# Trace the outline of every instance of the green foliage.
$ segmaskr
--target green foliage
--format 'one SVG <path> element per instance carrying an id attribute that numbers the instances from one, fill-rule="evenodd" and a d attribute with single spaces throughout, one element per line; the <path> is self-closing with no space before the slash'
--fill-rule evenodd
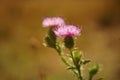
<path id="1" fill-rule="evenodd" d="M 53 28 L 50 28 L 48 32 L 48 34 L 46 38 L 45 36 L 45 41 L 47 46 L 55 49 L 58 53 L 60 57 L 63 62 L 67 67 L 67 70 L 69 70 L 73 72 L 74 74 L 78 79 L 79 80 L 85 80 L 84 76 L 81 74 L 83 74 L 82 71 L 82 67 L 92 61 L 86 59 L 82 59 L 82 52 L 77 49 L 75 49 L 74 44 L 74 37 L 66 36 L 65 38 L 63 37 L 65 39 L 60 39 L 65 41 L 61 41 L 57 40 L 57 38 L 53 30 Z M 86 80 L 92 80 L 95 75 L 96 75 L 99 70 L 99 65 L 97 64 L 93 65 L 89 70 L 89 76 L 88 74 L 89 78 Z M 98 80 L 102 80 L 104 78 L 98 78 L 100 79 L 96 79 Z M 63 50 L 69 50 L 67 51 L 63 52 L 65 51 Z M 65 52 L 67 52 L 67 56 L 66 54 Z"/>

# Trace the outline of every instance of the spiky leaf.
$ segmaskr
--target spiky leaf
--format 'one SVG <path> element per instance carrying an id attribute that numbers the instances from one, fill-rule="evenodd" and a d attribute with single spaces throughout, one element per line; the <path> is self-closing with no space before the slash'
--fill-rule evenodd
<path id="1" fill-rule="evenodd" d="M 88 63 L 92 61 L 88 60 L 82 60 L 82 62 L 81 60 L 82 64 L 86 65 Z"/>
<path id="2" fill-rule="evenodd" d="M 76 67 L 72 66 L 70 66 L 66 68 L 69 70 L 73 69 L 72 70 L 76 69 Z"/>

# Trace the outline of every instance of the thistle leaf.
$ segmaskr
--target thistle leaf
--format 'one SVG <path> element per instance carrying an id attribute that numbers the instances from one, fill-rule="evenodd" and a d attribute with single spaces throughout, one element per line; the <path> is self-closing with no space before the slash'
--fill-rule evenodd
<path id="1" fill-rule="evenodd" d="M 77 69 L 75 67 L 71 66 L 67 67 L 68 70 L 70 70 L 73 69 L 71 70 Z"/>
<path id="2" fill-rule="evenodd" d="M 81 60 L 82 64 L 86 65 L 88 63 L 92 61 L 88 60 L 82 60 L 82 62 Z"/>

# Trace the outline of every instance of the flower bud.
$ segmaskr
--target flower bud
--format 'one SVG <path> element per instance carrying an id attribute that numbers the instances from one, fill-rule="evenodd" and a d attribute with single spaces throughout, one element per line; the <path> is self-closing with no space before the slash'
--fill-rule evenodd
<path id="1" fill-rule="evenodd" d="M 74 47 L 74 39 L 71 37 L 65 37 L 64 39 L 64 43 L 65 47 L 70 49 Z"/>

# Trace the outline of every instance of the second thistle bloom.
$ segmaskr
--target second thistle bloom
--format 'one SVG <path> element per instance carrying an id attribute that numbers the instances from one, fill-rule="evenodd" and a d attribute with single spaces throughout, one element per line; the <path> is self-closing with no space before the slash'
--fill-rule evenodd
<path id="1" fill-rule="evenodd" d="M 53 17 L 51 18 L 49 17 L 44 19 L 42 24 L 44 28 L 45 27 L 55 27 L 60 26 L 65 24 L 64 20 L 60 17 Z"/>
<path id="2" fill-rule="evenodd" d="M 68 37 L 79 36 L 81 31 L 81 29 L 73 25 L 63 25 L 54 29 L 54 32 L 57 37 Z"/>

